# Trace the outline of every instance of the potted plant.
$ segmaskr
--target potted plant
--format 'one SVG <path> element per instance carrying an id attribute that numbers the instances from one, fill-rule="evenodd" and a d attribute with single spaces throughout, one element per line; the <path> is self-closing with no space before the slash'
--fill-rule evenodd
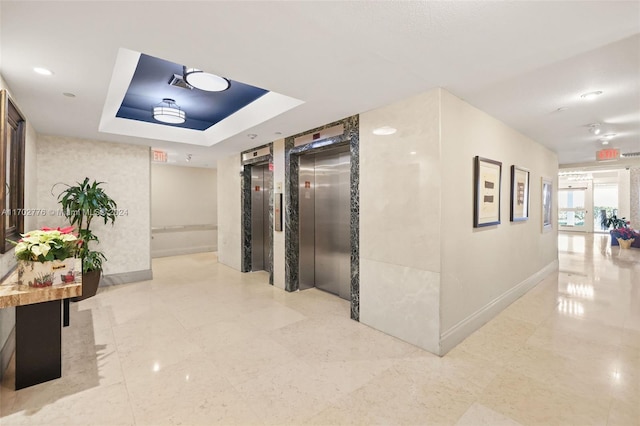
<path id="1" fill-rule="evenodd" d="M 91 243 L 99 243 L 99 239 L 91 230 L 92 221 L 97 218 L 102 219 L 106 225 L 109 221 L 113 225 L 115 220 L 117 205 L 115 201 L 106 194 L 101 186 L 104 182 L 91 181 L 87 176 L 82 183 L 78 182 L 73 186 L 68 185 L 66 189 L 59 194 L 58 199 L 62 207 L 64 216 L 69 220 L 70 224 L 78 226 L 78 236 L 79 240 L 78 255 L 82 260 L 83 291 L 82 296 L 74 300 L 81 300 L 94 296 L 97 292 L 102 271 L 102 263 L 106 258 L 103 253 L 91 249 Z"/>
<path id="2" fill-rule="evenodd" d="M 628 227 L 628 223 L 625 218 L 619 218 L 614 213 L 610 216 L 603 216 L 601 222 L 602 229 L 606 230 L 612 228 L 610 231 L 611 237 L 611 245 L 614 246 L 619 245 L 617 231 L 621 229 L 625 229 Z"/>
<path id="3" fill-rule="evenodd" d="M 614 238 L 617 240 L 618 244 L 621 248 L 630 248 L 633 243 L 638 236 L 639 235 L 630 228 L 625 226 L 626 227 L 622 227 L 609 231 L 611 232 L 612 242 Z"/>
<path id="4" fill-rule="evenodd" d="M 604 230 L 608 229 L 611 227 L 614 229 L 627 227 L 628 223 L 625 218 L 619 218 L 614 214 L 610 216 L 602 216 L 601 224 Z"/>
<path id="5" fill-rule="evenodd" d="M 46 227 L 39 230 L 33 230 L 21 235 L 21 239 L 16 242 L 7 240 L 15 246 L 14 254 L 18 262 L 18 284 L 36 287 L 46 287 L 75 281 L 75 256 L 78 249 L 78 241 L 76 236 L 72 234 L 73 227 L 52 229 Z"/>

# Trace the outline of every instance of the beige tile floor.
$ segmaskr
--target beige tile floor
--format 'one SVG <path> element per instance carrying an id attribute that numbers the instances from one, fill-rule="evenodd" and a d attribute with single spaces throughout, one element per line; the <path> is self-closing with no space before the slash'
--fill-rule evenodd
<path id="1" fill-rule="evenodd" d="M 13 367 L 9 367 L 0 394 L 0 425 L 157 425 L 168 424 L 193 425 L 227 424 L 234 425 L 335 425 L 339 424 L 384 425 L 640 425 L 640 250 L 622 250 L 607 247 L 606 237 L 563 234 L 559 236 L 560 273 L 551 275 L 442 359 L 349 319 L 348 302 L 316 290 L 288 294 L 266 284 L 266 273 L 242 274 L 218 264 L 213 253 L 153 260 L 154 280 L 103 289 L 95 298 L 72 305 L 71 326 L 63 331 L 63 378 L 16 392 L 12 390 Z"/>

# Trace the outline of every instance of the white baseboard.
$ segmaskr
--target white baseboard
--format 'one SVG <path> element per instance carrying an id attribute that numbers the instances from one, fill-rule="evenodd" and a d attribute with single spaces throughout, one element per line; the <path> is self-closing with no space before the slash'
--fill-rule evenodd
<path id="1" fill-rule="evenodd" d="M 559 266 L 558 260 L 555 260 L 517 285 L 484 306 L 443 333 L 440 338 L 440 357 L 452 349 L 470 335 L 496 316 L 511 304 L 534 287 L 548 275 L 553 272 L 558 270 Z"/>
<path id="2" fill-rule="evenodd" d="M 186 247 L 157 250 L 151 252 L 151 258 L 158 258 L 165 257 L 182 255 L 199 253 L 208 252 L 215 252 L 218 248 L 214 245 L 207 245 L 209 246 L 191 247 Z"/>
<path id="3" fill-rule="evenodd" d="M 101 278 L 99 286 L 108 286 L 128 283 L 144 281 L 151 280 L 153 277 L 151 268 L 147 270 L 135 271 L 123 273 L 105 275 Z"/>

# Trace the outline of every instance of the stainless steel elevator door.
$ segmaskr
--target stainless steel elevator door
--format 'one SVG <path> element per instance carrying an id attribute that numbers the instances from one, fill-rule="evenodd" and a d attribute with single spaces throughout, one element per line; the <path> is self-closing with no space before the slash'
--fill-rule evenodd
<path id="1" fill-rule="evenodd" d="M 300 157 L 299 193 L 300 233 L 300 265 L 299 276 L 300 290 L 314 286 L 349 300 L 350 296 L 350 157 L 347 147 L 340 151 L 332 151 Z"/>
<path id="2" fill-rule="evenodd" d="M 269 170 L 267 165 L 258 165 L 251 168 L 251 232 L 251 271 L 265 270 L 269 272 L 270 266 L 268 261 L 268 257 L 271 243 L 269 235 L 269 228 L 270 224 L 269 215 L 269 202 L 272 174 Z"/>

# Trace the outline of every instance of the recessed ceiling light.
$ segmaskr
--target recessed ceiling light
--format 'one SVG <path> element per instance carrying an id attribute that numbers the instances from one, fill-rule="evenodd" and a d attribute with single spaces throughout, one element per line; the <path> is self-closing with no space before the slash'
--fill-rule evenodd
<path id="1" fill-rule="evenodd" d="M 41 67 L 35 67 L 34 66 L 33 71 L 41 75 L 48 76 L 54 75 L 53 74 L 53 72 L 48 69 Z"/>
<path id="2" fill-rule="evenodd" d="M 600 141 L 602 144 L 603 145 L 608 145 L 609 143 L 610 142 L 606 139 L 600 139 Z"/>
<path id="3" fill-rule="evenodd" d="M 276 133 L 275 131 L 275 135 L 282 135 L 282 132 L 277 131 Z"/>
<path id="4" fill-rule="evenodd" d="M 383 126 L 373 130 L 373 134 L 378 135 L 391 135 L 397 132 L 397 129 L 389 126 Z"/>
<path id="5" fill-rule="evenodd" d="M 556 112 L 562 112 L 568 110 L 568 107 L 560 107 L 556 109 Z"/>
<path id="6" fill-rule="evenodd" d="M 597 135 L 601 132 L 601 127 L 600 123 L 591 123 L 593 124 L 589 124 L 589 130 L 592 134 Z"/>
<path id="7" fill-rule="evenodd" d="M 601 91 L 595 91 L 591 92 L 585 93 L 581 95 L 581 98 L 589 100 L 593 99 L 599 96 L 604 92 Z"/>
<path id="8" fill-rule="evenodd" d="M 72 93 L 68 92 L 64 92 L 63 94 L 65 97 L 74 98 L 76 97 L 76 95 Z"/>
<path id="9" fill-rule="evenodd" d="M 248 137 L 251 139 L 255 139 L 257 136 L 257 134 L 247 134 L 247 138 Z"/>
<path id="10" fill-rule="evenodd" d="M 610 139 L 616 136 L 616 134 L 614 133 L 610 133 L 602 135 L 602 138 Z"/>
<path id="11" fill-rule="evenodd" d="M 411 150 L 410 155 L 415 155 L 418 153 L 416 151 L 412 151 Z"/>

